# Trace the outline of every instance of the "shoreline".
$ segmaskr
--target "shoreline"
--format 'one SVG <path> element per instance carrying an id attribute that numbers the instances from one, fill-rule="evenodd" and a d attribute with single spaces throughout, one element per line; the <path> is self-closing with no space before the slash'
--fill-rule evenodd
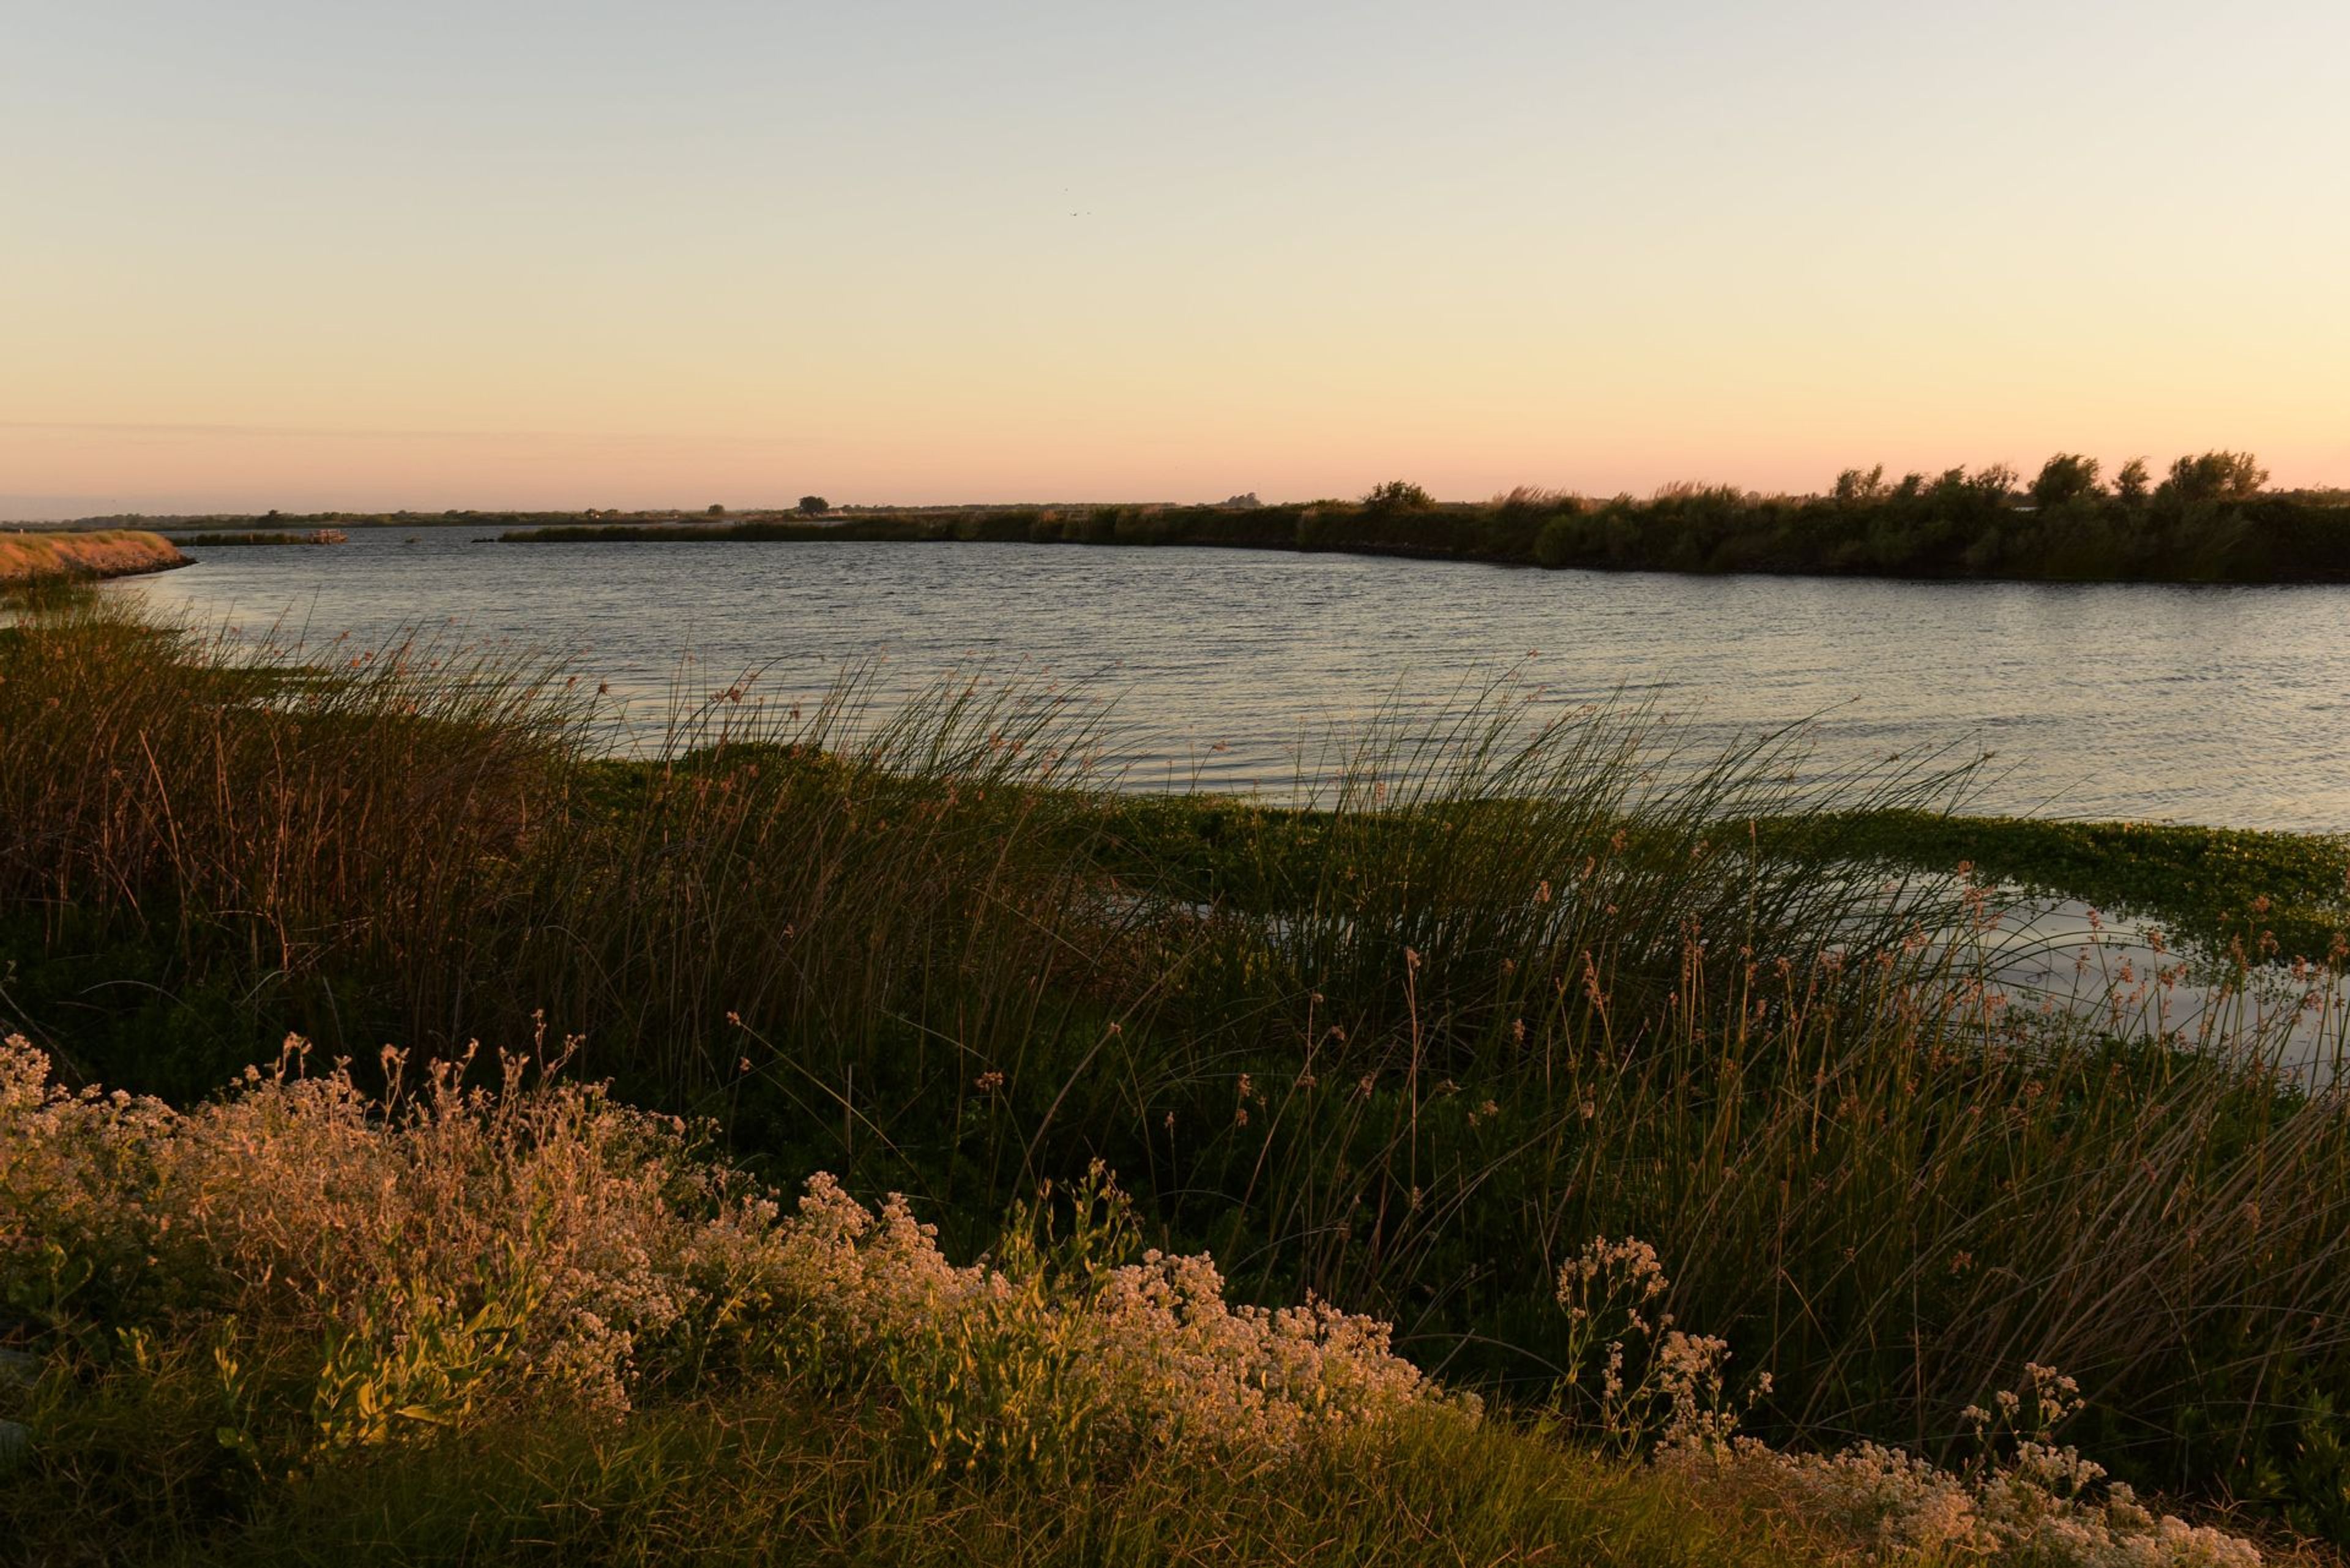
<path id="1" fill-rule="evenodd" d="M 1555 570 L 1902 581 L 2260 587 L 2336 586 L 2350 582 L 2350 507 L 2327 495 L 2260 494 L 2221 501 L 2090 499 L 2039 509 L 1974 495 L 1964 505 L 1926 498 L 1849 504 L 1816 497 L 1756 497 L 1702 493 L 1654 499 L 1520 504 L 1435 504 L 1409 510 L 1336 502 L 1253 507 L 1127 505 L 983 508 L 799 517 L 773 514 L 728 519 L 562 523 L 505 529 L 497 543 L 972 543 L 1201 547 L 1436 560 Z"/>

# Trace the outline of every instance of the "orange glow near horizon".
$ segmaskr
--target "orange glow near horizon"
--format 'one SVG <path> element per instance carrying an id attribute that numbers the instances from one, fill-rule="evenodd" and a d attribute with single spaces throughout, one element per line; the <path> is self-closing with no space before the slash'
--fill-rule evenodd
<path id="1" fill-rule="evenodd" d="M 0 518 L 216 510 L 772 505 L 811 492 L 854 504 L 1344 496 L 1397 476 L 1460 500 L 1528 483 L 1607 494 L 1690 478 L 1808 492 L 1852 463 L 1927 471 L 2084 451 L 2106 461 L 2249 448 L 2283 485 L 2350 484 L 2350 203 L 2330 201 L 2350 22 L 2316 0 L 2282 0 L 2219 26 L 2195 7 L 2154 0 L 2118 40 L 2102 6 L 1991 3 L 1963 38 L 1846 0 L 1762 18 L 1695 0 L 1646 20 L 1514 4 L 1473 5 L 1438 34 L 1413 6 L 1202 8 L 1144 20 L 1060 5 L 988 16 L 902 0 L 882 19 L 690 5 L 664 22 L 517 1 L 510 16 L 432 5 L 449 48 L 386 7 L 332 17 L 238 4 L 203 26 L 160 4 L 41 19 L 0 76 L 0 128 L 41 154 L 5 176 L 14 233 L 0 254 Z M 795 90 L 786 61 L 822 62 Z"/>

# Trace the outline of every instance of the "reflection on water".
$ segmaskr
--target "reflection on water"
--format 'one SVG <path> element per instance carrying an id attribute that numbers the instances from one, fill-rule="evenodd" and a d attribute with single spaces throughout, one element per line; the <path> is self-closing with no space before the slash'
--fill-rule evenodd
<path id="1" fill-rule="evenodd" d="M 563 655 L 648 715 L 663 704 L 685 653 L 721 687 L 747 667 L 764 667 L 759 690 L 792 696 L 821 691 L 844 666 L 879 657 L 885 687 L 911 690 L 952 669 L 1050 675 L 1115 708 L 1139 757 L 1133 784 L 1289 790 L 1301 742 L 1401 700 L 1430 709 L 1516 668 L 1560 703 L 1624 697 L 1688 721 L 1705 744 L 1816 715 L 1815 770 L 1828 774 L 1927 753 L 1995 753 L 1977 799 L 1981 809 L 2327 830 L 2350 829 L 2350 589 L 1917 583 L 1533 571 L 1449 563 L 1194 549 L 892 544 L 494 545 L 449 528 L 359 531 L 346 546 L 199 550 L 195 566 L 106 588 L 257 631 L 278 618 L 318 641 L 346 630 L 370 643 L 421 624 Z"/>
<path id="2" fill-rule="evenodd" d="M 2166 935 L 2154 919 L 2106 915 L 2076 898 L 2012 897 L 1997 900 L 1991 929 L 1950 933 L 1966 952 L 1965 972 L 1982 975 L 2010 1004 L 2027 1012 L 2066 1013 L 2116 1037 L 2154 1039 L 2204 1052 L 2221 1052 L 2241 1064 L 2263 1064 L 2314 1086 L 2341 1084 L 2350 1062 L 2350 992 L 2324 966 L 2271 964 L 2241 970 L 2225 956 Z"/>

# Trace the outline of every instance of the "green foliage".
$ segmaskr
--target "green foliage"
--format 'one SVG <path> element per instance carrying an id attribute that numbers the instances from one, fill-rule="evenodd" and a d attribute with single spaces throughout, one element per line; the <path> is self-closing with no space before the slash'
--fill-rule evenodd
<path id="1" fill-rule="evenodd" d="M 328 1449 L 374 1446 L 394 1441 L 419 1429 L 452 1428 L 466 1424 L 483 1408 L 485 1397 L 518 1358 L 525 1324 L 545 1284 L 507 1268 L 484 1291 L 470 1312 L 453 1307 L 439 1293 L 414 1282 L 390 1282 L 364 1303 L 354 1323 L 329 1324 L 312 1406 L 317 1444 Z"/>
<path id="2" fill-rule="evenodd" d="M 255 1565 L 389 1561 L 570 1564 L 717 1563 L 1032 1564 L 1038 1568 L 1180 1563 L 1411 1567 L 1435 1560 L 1744 1568 L 1829 1559 L 1799 1531 L 1731 1492 L 1709 1497 L 1682 1476 L 1598 1461 L 1520 1431 L 1435 1426 L 1392 1442 L 1356 1442 L 1303 1467 L 1264 1472 L 1165 1466 L 1066 1489 L 939 1472 L 895 1438 L 887 1411 L 770 1377 L 648 1408 L 621 1424 L 555 1409 L 506 1412 L 440 1442 L 339 1452 L 290 1475 L 258 1479 L 214 1438 L 218 1387 L 193 1356 L 149 1376 L 112 1373 L 47 1422 L 38 1469 L 0 1490 L 0 1534 L 41 1564 L 209 1563 Z"/>
<path id="3" fill-rule="evenodd" d="M 2255 1450 L 2231 1452 L 2228 1478 L 2231 1491 L 2271 1508 L 2293 1532 L 2336 1543 L 2350 1539 L 2350 1415 L 2341 1384 L 2296 1356 L 2281 1362 L 2273 1370 L 2275 1419 L 2264 1424 L 2262 1442 Z M 2210 1431 L 2208 1414 L 2199 1407 L 2190 1410 L 2189 1430 L 2194 1438 L 2225 1447 L 2225 1435 Z"/>

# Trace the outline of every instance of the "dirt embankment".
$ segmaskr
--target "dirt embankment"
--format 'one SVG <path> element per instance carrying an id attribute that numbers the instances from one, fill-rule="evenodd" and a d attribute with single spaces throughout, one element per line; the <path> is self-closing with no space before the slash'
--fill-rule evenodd
<path id="1" fill-rule="evenodd" d="M 188 564 L 188 558 L 174 545 L 155 532 L 118 529 L 79 533 L 0 533 L 0 586 L 16 586 L 47 581 L 103 578 L 159 571 Z"/>

